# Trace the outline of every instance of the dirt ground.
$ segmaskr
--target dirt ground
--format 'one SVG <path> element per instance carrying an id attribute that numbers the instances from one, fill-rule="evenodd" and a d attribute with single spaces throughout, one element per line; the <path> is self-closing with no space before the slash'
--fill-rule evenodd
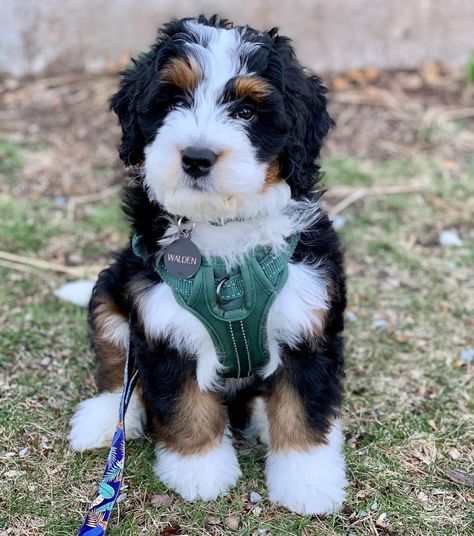
<path id="1" fill-rule="evenodd" d="M 347 500 L 342 510 L 326 518 L 297 516 L 268 502 L 263 474 L 265 453 L 261 448 L 240 443 L 238 453 L 244 476 L 232 491 L 211 502 L 186 503 L 163 486 L 153 475 L 153 442 L 149 437 L 129 442 L 124 491 L 108 532 L 111 536 L 148 535 L 231 536 L 466 536 L 474 534 L 474 421 L 472 401 L 474 339 L 474 83 L 467 83 L 461 71 L 450 71 L 431 61 L 418 72 L 383 72 L 371 69 L 327 76 L 331 111 L 337 123 L 323 151 L 327 203 L 345 248 L 348 283 L 348 307 L 346 319 L 346 394 L 343 411 L 349 484 Z M 119 211 L 119 191 L 126 175 L 116 153 L 120 128 L 107 103 L 117 84 L 118 74 L 89 77 L 74 75 L 25 81 L 0 81 L 0 431 L 0 536 L 63 536 L 75 533 L 105 464 L 106 450 L 77 455 L 67 446 L 68 422 L 78 402 L 94 395 L 93 362 L 85 311 L 57 299 L 52 292 L 67 280 L 94 275 L 128 239 L 128 229 Z M 261 494 L 258 504 L 250 500 L 252 491 Z"/>
<path id="2" fill-rule="evenodd" d="M 98 192 L 123 180 L 124 173 L 116 152 L 119 136 L 119 129 L 116 118 L 108 109 L 108 100 L 115 90 L 118 82 L 116 73 L 104 76 L 90 77 L 74 75 L 42 79 L 22 84 L 9 79 L 0 84 L 0 137 L 15 141 L 32 152 L 26 158 L 21 180 L 7 187 L 16 194 L 38 197 L 77 196 Z M 350 156 L 378 161 L 393 157 L 410 158 L 422 152 L 446 159 L 453 159 L 474 150 L 474 84 L 466 85 L 462 71 L 449 71 L 436 63 L 430 62 L 419 72 L 381 72 L 375 69 L 357 70 L 341 75 L 323 77 L 330 90 L 329 96 L 331 112 L 337 123 L 328 140 L 323 155 Z M 452 131 L 459 128 L 459 122 L 463 123 L 463 134 L 457 134 L 454 144 Z"/>

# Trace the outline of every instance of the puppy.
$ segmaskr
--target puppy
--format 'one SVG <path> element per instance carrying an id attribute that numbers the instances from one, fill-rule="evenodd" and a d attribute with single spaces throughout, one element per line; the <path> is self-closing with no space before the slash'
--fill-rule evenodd
<path id="1" fill-rule="evenodd" d="M 345 286 L 340 243 L 314 189 L 320 176 L 318 158 L 323 140 L 333 123 L 326 109 L 325 89 L 317 77 L 307 73 L 298 63 L 289 39 L 278 35 L 276 28 L 266 33 L 217 19 L 201 17 L 170 22 L 159 33 L 156 42 L 123 73 L 120 87 L 110 103 L 122 126 L 121 159 L 137 173 L 134 181 L 125 189 L 124 210 L 131 222 L 133 241 L 99 277 L 90 302 L 90 319 L 97 356 L 97 383 L 100 394 L 80 404 L 72 420 L 70 443 L 77 452 L 109 445 L 115 429 L 128 343 L 141 378 L 126 414 L 125 426 L 129 439 L 141 436 L 147 423 L 156 437 L 155 473 L 160 480 L 187 500 L 211 500 L 236 484 L 241 474 L 231 435 L 236 429 L 267 444 L 266 477 L 270 500 L 301 514 L 325 514 L 341 506 L 346 484 L 339 413 L 343 367 L 343 313 L 345 306 Z M 188 285 L 196 290 L 200 285 L 202 311 L 196 311 L 179 288 Z"/>

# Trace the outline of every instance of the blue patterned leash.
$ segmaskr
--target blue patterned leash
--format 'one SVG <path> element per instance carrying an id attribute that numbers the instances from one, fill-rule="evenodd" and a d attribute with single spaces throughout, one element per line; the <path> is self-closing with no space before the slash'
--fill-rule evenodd
<path id="1" fill-rule="evenodd" d="M 125 429 L 124 424 L 125 414 L 132 394 L 138 378 L 138 372 L 135 368 L 133 359 L 131 355 L 129 338 L 124 376 L 124 381 L 116 430 L 113 438 L 104 472 L 98 486 L 95 498 L 89 508 L 83 524 L 79 530 L 78 536 L 101 536 L 105 534 L 111 513 L 119 495 L 124 475 L 125 455 Z"/>

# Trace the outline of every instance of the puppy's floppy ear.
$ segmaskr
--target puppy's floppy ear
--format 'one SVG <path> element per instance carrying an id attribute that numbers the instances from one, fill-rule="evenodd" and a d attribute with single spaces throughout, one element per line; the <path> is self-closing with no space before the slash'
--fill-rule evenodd
<path id="1" fill-rule="evenodd" d="M 183 21 L 174 20 L 163 27 L 158 33 L 157 39 L 149 51 L 132 60 L 132 65 L 121 73 L 121 82 L 118 92 L 111 98 L 110 107 L 117 115 L 122 128 L 122 138 L 119 150 L 120 157 L 126 166 L 139 164 L 143 161 L 145 144 L 147 141 L 146 136 L 141 127 L 144 101 L 151 96 L 147 94 L 148 89 L 154 87 L 156 91 L 159 66 L 163 59 L 162 54 L 164 48 L 169 39 L 183 30 Z"/>
<path id="2" fill-rule="evenodd" d="M 296 59 L 293 49 L 288 38 L 274 35 L 273 42 L 282 64 L 283 74 L 283 93 L 287 118 L 289 126 L 289 138 L 280 158 L 280 167 L 285 175 L 294 195 L 308 193 L 319 179 L 319 166 L 317 162 L 323 141 L 329 130 L 334 124 L 327 110 L 326 90 L 318 77 L 306 73 Z"/>
<path id="3" fill-rule="evenodd" d="M 119 152 L 120 157 L 126 166 L 139 164 L 143 159 L 144 142 L 142 133 L 139 126 L 137 109 L 139 97 L 143 84 L 140 78 L 144 76 L 145 65 L 146 59 L 144 57 L 132 61 L 133 66 L 122 72 L 122 78 L 119 90 L 111 99 L 110 104 L 110 108 L 117 114 L 122 130 L 122 137 Z"/>

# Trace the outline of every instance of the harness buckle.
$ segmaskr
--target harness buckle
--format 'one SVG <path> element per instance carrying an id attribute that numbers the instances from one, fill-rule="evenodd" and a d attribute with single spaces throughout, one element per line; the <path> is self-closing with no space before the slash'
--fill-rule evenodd
<path id="1" fill-rule="evenodd" d="M 221 294 L 223 287 L 224 283 L 229 280 L 229 276 L 224 276 L 218 283 L 216 287 L 216 293 L 217 301 L 221 303 L 222 304 L 224 304 L 230 300 L 228 300 L 222 299 Z"/>

